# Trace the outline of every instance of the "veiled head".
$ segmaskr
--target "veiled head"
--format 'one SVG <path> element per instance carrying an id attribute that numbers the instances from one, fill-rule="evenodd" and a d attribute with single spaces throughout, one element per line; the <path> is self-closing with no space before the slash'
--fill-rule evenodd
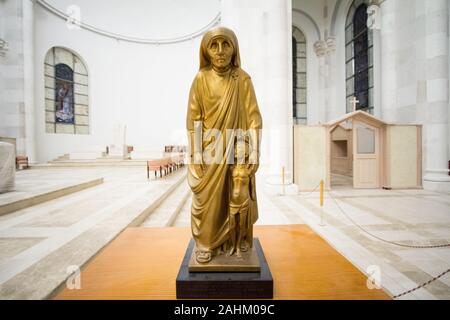
<path id="1" fill-rule="evenodd" d="M 240 67 L 240 61 L 238 44 L 237 39 L 233 31 L 224 27 L 216 27 L 205 33 L 202 39 L 200 50 L 200 69 L 211 66 L 212 65 L 220 69 L 226 68 L 229 64 L 235 67 Z"/>

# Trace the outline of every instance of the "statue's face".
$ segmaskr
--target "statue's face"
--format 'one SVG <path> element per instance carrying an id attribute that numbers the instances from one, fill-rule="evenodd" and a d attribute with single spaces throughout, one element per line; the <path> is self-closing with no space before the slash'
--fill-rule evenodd
<path id="1" fill-rule="evenodd" d="M 233 55 L 234 49 L 231 42 L 225 37 L 221 36 L 217 36 L 211 40 L 207 49 L 208 54 L 213 65 L 215 67 L 219 69 L 223 69 L 227 67 L 231 64 L 232 57 Z"/>

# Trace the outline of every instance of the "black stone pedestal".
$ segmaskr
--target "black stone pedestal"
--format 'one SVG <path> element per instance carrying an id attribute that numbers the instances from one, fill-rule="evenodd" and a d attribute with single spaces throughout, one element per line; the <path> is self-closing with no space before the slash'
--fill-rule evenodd
<path id="1" fill-rule="evenodd" d="M 259 240 L 255 237 L 254 244 L 257 251 L 261 267 L 261 272 L 189 272 L 188 269 L 189 262 L 195 243 L 192 238 L 187 249 L 176 280 L 176 295 L 178 299 L 269 299 L 273 298 L 273 279 L 262 249 Z"/>

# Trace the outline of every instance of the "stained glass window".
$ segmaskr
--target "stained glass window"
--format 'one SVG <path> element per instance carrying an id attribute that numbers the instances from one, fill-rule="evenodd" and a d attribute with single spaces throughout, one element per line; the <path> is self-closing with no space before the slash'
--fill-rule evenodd
<path id="1" fill-rule="evenodd" d="M 64 64 L 57 64 L 55 67 L 55 122 L 58 123 L 74 124 L 74 97 L 73 92 L 74 88 L 73 83 L 73 71 L 68 65 Z"/>

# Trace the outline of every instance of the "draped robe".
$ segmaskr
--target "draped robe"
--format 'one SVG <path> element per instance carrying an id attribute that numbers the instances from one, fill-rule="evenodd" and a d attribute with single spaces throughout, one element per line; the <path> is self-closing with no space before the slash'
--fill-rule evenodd
<path id="1" fill-rule="evenodd" d="M 252 82 L 250 76 L 239 67 L 234 65 L 229 71 L 221 74 L 216 71 L 209 65 L 201 68 L 194 80 L 190 91 L 187 116 L 187 127 L 189 134 L 191 156 L 193 160 L 193 134 L 196 121 L 201 121 L 202 129 L 202 149 L 204 150 L 214 144 L 223 143 L 221 163 L 196 164 L 191 161 L 188 167 L 188 182 L 192 191 L 191 226 L 194 239 L 199 250 L 212 252 L 226 244 L 230 238 L 229 213 L 231 178 L 230 165 L 225 162 L 233 151 L 234 145 L 234 139 L 227 140 L 227 129 L 240 129 L 244 130 L 253 129 L 262 129 L 262 122 Z M 250 190 L 249 219 L 249 229 L 258 218 L 258 211 L 256 197 L 255 179 L 253 174 L 250 178 Z M 223 140 L 204 139 L 209 129 L 216 129 L 221 133 Z M 252 245 L 252 239 L 248 239 L 249 244 Z M 259 149 L 259 141 L 256 142 Z M 220 151 L 220 147 L 215 149 Z"/>

